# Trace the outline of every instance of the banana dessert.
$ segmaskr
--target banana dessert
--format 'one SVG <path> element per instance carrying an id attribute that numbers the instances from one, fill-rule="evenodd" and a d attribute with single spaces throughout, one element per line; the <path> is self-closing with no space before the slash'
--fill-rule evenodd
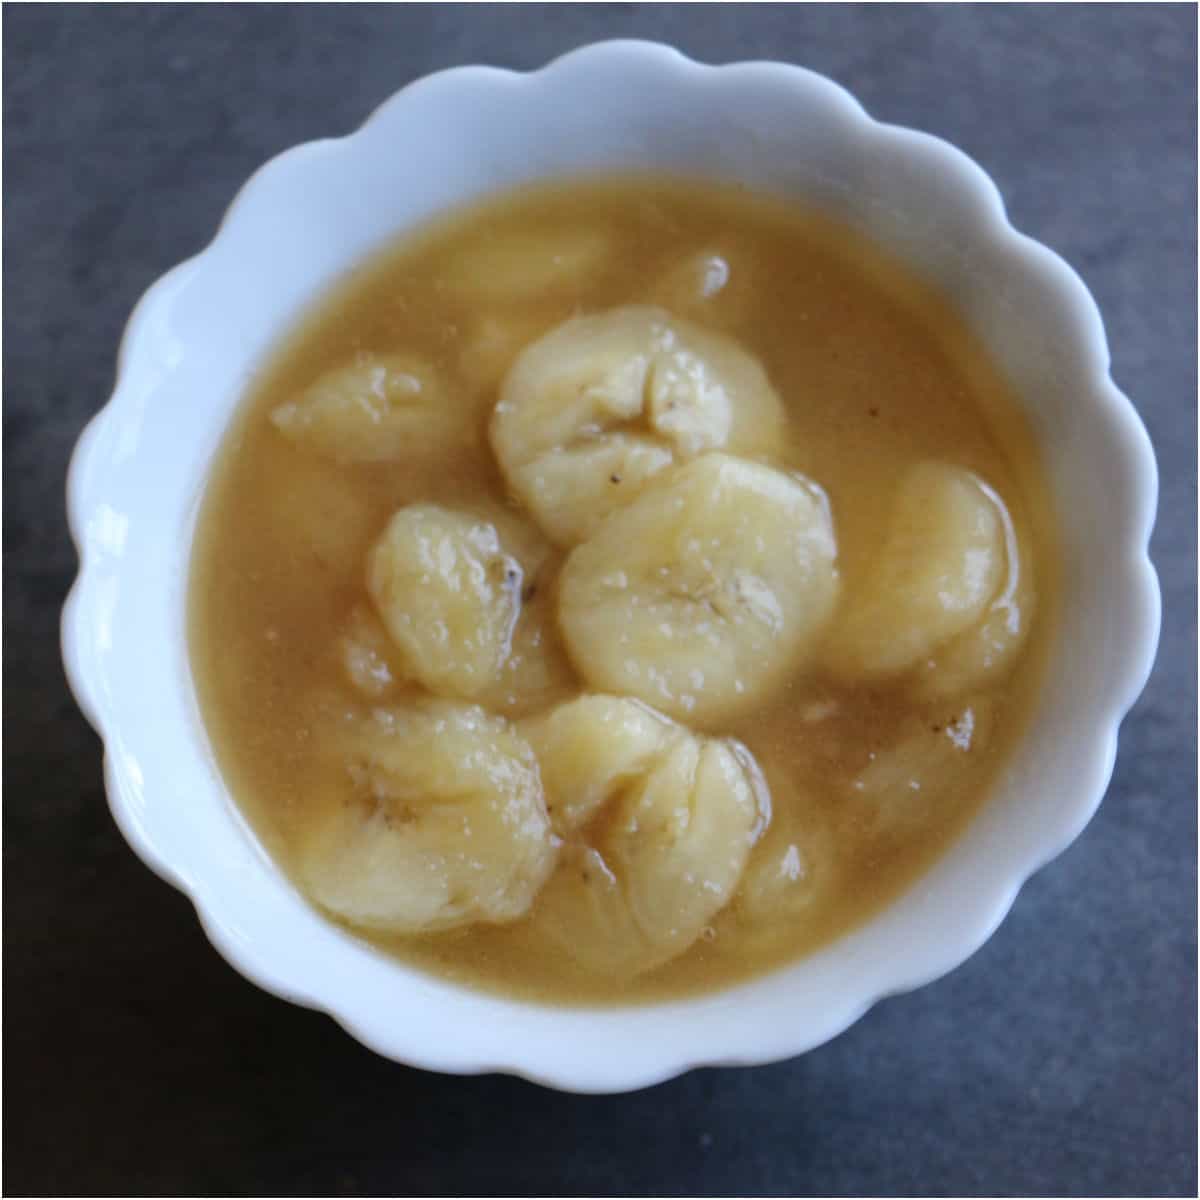
<path id="1" fill-rule="evenodd" d="M 488 200 L 407 235 L 319 299 L 256 376 L 217 454 L 200 510 L 189 575 L 188 643 L 199 706 L 223 780 L 263 844 L 309 905 L 379 951 L 458 983 L 551 1003 L 632 1003 L 722 988 L 797 960 L 866 920 L 914 884 L 987 802 L 1034 710 L 1056 590 L 1053 512 L 1022 406 L 950 304 L 900 262 L 832 217 L 714 183 L 639 177 L 542 186 Z"/>

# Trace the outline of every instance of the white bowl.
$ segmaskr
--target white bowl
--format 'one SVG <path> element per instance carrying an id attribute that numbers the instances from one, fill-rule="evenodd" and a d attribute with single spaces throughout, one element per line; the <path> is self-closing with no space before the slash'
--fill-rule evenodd
<path id="1" fill-rule="evenodd" d="M 1008 910 L 1021 883 L 1080 834 L 1111 778 L 1118 724 L 1145 684 L 1157 642 L 1161 601 L 1147 549 L 1158 494 L 1155 462 L 1143 424 L 1112 381 L 1102 320 L 1086 288 L 1063 260 L 1011 228 L 994 185 L 974 163 L 942 140 L 873 121 L 846 91 L 808 70 L 769 62 L 703 67 L 660 45 L 615 41 L 578 50 L 529 75 L 478 67 L 447 70 L 404 88 L 349 137 L 302 145 L 268 162 L 241 190 L 210 247 L 158 280 L 134 310 L 122 343 L 116 392 L 80 437 L 68 479 L 69 518 L 82 566 L 63 614 L 63 657 L 78 702 L 105 742 L 105 776 L 112 812 L 127 840 L 151 868 L 191 897 L 213 945 L 250 980 L 291 1001 L 327 1011 L 364 1044 L 398 1061 L 449 1072 L 506 1071 L 564 1089 L 599 1092 L 640 1088 L 698 1065 L 763 1063 L 795 1055 L 835 1036 L 882 996 L 923 984 L 955 967 L 984 942 Z M 324 921 L 302 902 L 249 831 L 219 778 L 197 710 L 184 635 L 185 586 L 194 518 L 212 456 L 253 369 L 306 305 L 339 275 L 401 230 L 473 197 L 535 179 L 615 169 L 655 169 L 733 179 L 830 209 L 903 255 L 951 296 L 1017 386 L 1044 452 L 1065 544 L 1064 613 L 1038 715 L 993 797 L 952 850 L 894 904 L 854 932 L 797 964 L 730 990 L 678 1002 L 615 1009 L 557 1010 L 460 989 L 392 962 Z"/>

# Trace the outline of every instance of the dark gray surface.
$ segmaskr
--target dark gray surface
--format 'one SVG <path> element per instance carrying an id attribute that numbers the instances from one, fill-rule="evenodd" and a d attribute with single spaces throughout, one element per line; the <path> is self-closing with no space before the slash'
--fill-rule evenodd
<path id="1" fill-rule="evenodd" d="M 4 23 L 4 618 L 5 1180 L 7 1194 L 331 1193 L 1196 1194 L 1196 123 L 1196 20 L 1194 7 L 946 8 L 581 6 L 566 8 L 5 6 Z M 707 61 L 773 56 L 815 67 L 850 87 L 874 115 L 946 136 L 994 176 L 1019 227 L 1059 250 L 1083 274 L 1107 319 L 1116 380 L 1137 403 L 1158 449 L 1163 493 L 1154 550 L 1165 590 L 1164 639 L 1154 678 L 1124 729 L 1115 780 L 1099 815 L 1077 845 L 1025 887 L 1008 921 L 978 955 L 938 985 L 882 1004 L 837 1041 L 797 1061 L 757 1070 L 704 1071 L 627 1098 L 566 1098 L 508 1078 L 450 1079 L 404 1069 L 371 1056 L 324 1017 L 290 1007 L 247 984 L 210 949 L 186 901 L 147 873 L 121 840 L 104 806 L 98 742 L 72 704 L 58 663 L 57 620 L 74 565 L 63 516 L 62 482 L 73 439 L 110 392 L 120 328 L 145 286 L 208 239 L 235 189 L 264 159 L 297 142 L 348 131 L 396 87 L 432 69 L 473 60 L 527 68 L 586 40 L 631 35 L 665 39 Z"/>

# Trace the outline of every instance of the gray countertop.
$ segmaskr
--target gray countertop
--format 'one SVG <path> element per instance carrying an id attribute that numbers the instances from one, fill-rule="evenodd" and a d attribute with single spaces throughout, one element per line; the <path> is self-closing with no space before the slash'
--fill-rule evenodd
<path id="1" fill-rule="evenodd" d="M 4 6 L 4 984 L 5 1181 L 7 1194 L 553 1194 L 1196 1194 L 1196 19 L 1194 6 L 379 6 Z M 630 1097 L 567 1098 L 506 1077 L 446 1078 L 394 1066 L 357 1045 L 326 1017 L 289 1006 L 246 983 L 210 948 L 186 900 L 152 877 L 122 841 L 104 805 L 99 744 L 72 703 L 59 664 L 56 624 L 75 565 L 63 513 L 63 478 L 74 438 L 111 391 L 119 333 L 135 300 L 159 274 L 206 243 L 237 186 L 265 159 L 294 143 L 349 131 L 397 87 L 435 68 L 477 60 L 526 69 L 582 42 L 616 35 L 664 39 L 709 62 L 770 56 L 812 66 L 849 87 L 875 116 L 946 136 L 994 176 L 1017 226 L 1056 249 L 1079 270 L 1105 313 L 1116 380 L 1138 406 L 1158 450 L 1163 492 L 1153 548 L 1166 602 L 1162 647 L 1150 686 L 1124 726 L 1114 781 L 1097 817 L 1071 850 L 1028 883 L 997 935 L 963 967 L 929 988 L 883 1002 L 842 1037 L 801 1059 L 755 1070 L 704 1070 Z"/>

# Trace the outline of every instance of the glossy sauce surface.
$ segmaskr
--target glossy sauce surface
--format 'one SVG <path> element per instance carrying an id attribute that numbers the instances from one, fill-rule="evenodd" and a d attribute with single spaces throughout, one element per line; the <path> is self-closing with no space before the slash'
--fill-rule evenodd
<path id="1" fill-rule="evenodd" d="M 833 939 L 888 903 L 950 845 L 982 803 L 1017 742 L 1034 697 L 1055 602 L 1054 529 L 1037 457 L 1014 397 L 951 310 L 906 270 L 860 237 L 825 218 L 734 190 L 640 178 L 537 190 L 490 202 L 402 240 L 326 295 L 260 372 L 239 410 L 212 471 L 192 555 L 189 623 L 193 673 L 206 726 L 224 778 L 261 839 L 295 880 L 314 828 L 355 801 L 347 733 L 378 709 L 417 704 L 438 685 L 411 677 L 375 686 L 363 645 L 380 636 L 365 567 L 381 534 L 402 506 L 436 504 L 492 523 L 523 566 L 514 656 L 532 629 L 537 670 L 514 669 L 465 701 L 523 727 L 558 704 L 602 690 L 583 678 L 561 635 L 559 575 L 581 532 L 570 523 L 554 538 L 517 498 L 488 436 L 504 378 L 520 350 L 573 316 L 648 304 L 734 342 L 759 363 L 783 405 L 784 425 L 750 457 L 812 481 L 825 496 L 836 536 L 838 607 L 807 655 L 748 708 L 697 710 L 696 733 L 739 742 L 756 762 L 766 789 L 749 859 L 733 894 L 683 953 L 628 977 L 591 968 L 545 934 L 560 887 L 541 886 L 528 914 L 509 924 L 482 923 L 414 936 L 355 928 L 387 953 L 466 984 L 558 1003 L 623 1003 L 718 988 L 791 960 Z M 933 461 L 972 473 L 994 497 L 1022 575 L 1011 613 L 1023 639 L 1007 668 L 953 684 L 954 661 L 937 653 L 898 673 L 862 671 L 839 623 L 858 597 L 879 591 L 887 523 L 916 468 Z M 372 458 L 347 445 L 324 452 L 271 419 L 331 370 L 388 359 L 438 395 L 421 428 L 401 431 Z M 348 644 L 366 670 L 356 684 Z"/>

